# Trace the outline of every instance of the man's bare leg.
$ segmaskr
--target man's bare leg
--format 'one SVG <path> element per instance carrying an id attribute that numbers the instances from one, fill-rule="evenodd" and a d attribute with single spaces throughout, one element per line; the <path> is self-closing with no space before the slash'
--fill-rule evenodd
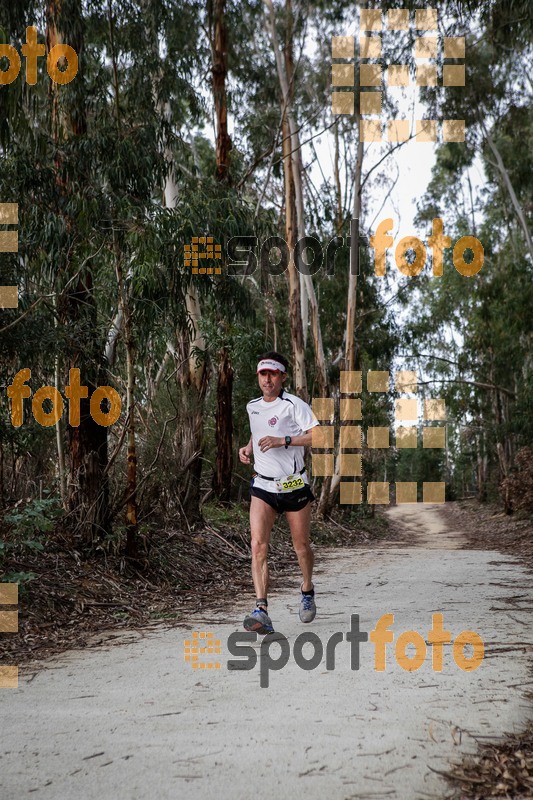
<path id="1" fill-rule="evenodd" d="M 294 548 L 303 577 L 302 591 L 310 591 L 313 587 L 312 578 L 312 574 L 314 562 L 314 555 L 310 543 L 311 503 L 308 503 L 304 508 L 298 511 L 285 512 L 290 529 Z"/>
<path id="2" fill-rule="evenodd" d="M 269 577 L 267 557 L 271 531 L 275 521 L 277 512 L 265 502 L 258 497 L 252 496 L 250 510 L 251 545 L 252 555 L 252 576 L 257 598 L 268 598 Z"/>

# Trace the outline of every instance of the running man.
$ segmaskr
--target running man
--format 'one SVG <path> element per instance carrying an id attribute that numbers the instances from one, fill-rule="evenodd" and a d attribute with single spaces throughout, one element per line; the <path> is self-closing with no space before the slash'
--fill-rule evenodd
<path id="1" fill-rule="evenodd" d="M 304 464 L 304 447 L 312 443 L 311 429 L 320 423 L 314 418 L 310 407 L 300 398 L 285 391 L 282 386 L 287 377 L 288 360 L 283 356 L 273 351 L 261 355 L 256 370 L 262 397 L 251 401 L 246 406 L 250 421 L 251 436 L 247 445 L 238 449 L 241 463 L 250 464 L 253 453 L 255 472 L 250 485 L 250 517 L 253 581 L 256 594 L 256 607 L 244 620 L 244 629 L 265 635 L 274 631 L 268 612 L 268 589 L 269 579 L 267 557 L 271 532 L 277 513 L 285 513 L 290 528 L 293 545 L 303 577 L 299 614 L 301 622 L 309 623 L 315 618 L 316 610 L 312 577 L 314 558 L 310 543 L 311 503 L 315 498 L 310 488 Z"/>

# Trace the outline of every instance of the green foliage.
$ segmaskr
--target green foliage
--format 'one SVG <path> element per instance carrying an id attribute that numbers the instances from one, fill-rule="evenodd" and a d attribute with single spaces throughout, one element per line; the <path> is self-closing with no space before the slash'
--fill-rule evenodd
<path id="1" fill-rule="evenodd" d="M 222 506 L 215 501 L 211 501 L 203 505 L 203 513 L 207 522 L 216 526 L 233 527 L 247 530 L 249 524 L 249 517 L 247 508 L 243 505 L 235 505 L 231 507 Z"/>
<path id="2" fill-rule="evenodd" d="M 44 535 L 52 531 L 61 513 L 61 510 L 55 498 L 45 498 L 40 500 L 30 500 L 26 505 L 18 504 L 16 508 L 4 515 L 3 523 L 9 526 L 9 531 L 4 540 L 0 542 L 0 564 L 11 553 L 17 552 L 21 554 L 24 550 L 43 551 L 46 539 Z"/>
<path id="3" fill-rule="evenodd" d="M 16 572 L 8 571 L 2 574 L 2 581 L 9 583 L 17 583 L 18 585 L 19 597 L 27 595 L 28 587 L 26 585 L 37 579 L 37 575 L 32 572 Z M 1 558 L 1 551 L 0 553 L 0 560 Z M 0 561 L 0 568 L 1 566 L 1 559 Z"/>
<path id="4" fill-rule="evenodd" d="M 12 526 L 12 531 L 16 539 L 23 540 L 31 535 L 50 532 L 54 527 L 55 522 L 60 514 L 60 508 L 55 498 L 46 498 L 39 500 L 32 500 L 25 505 L 10 512 L 4 515 L 4 522 Z"/>

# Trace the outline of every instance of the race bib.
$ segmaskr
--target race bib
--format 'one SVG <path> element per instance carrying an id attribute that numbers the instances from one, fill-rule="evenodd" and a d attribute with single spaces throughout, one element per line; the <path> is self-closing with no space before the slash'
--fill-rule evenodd
<path id="1" fill-rule="evenodd" d="M 305 483 L 301 475 L 290 475 L 282 477 L 279 481 L 276 481 L 276 485 L 279 492 L 290 492 L 304 487 Z"/>

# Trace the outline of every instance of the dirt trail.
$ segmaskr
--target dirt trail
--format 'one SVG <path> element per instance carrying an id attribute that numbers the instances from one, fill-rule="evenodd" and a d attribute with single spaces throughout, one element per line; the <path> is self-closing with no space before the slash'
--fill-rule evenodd
<path id="1" fill-rule="evenodd" d="M 416 505 L 394 505 L 388 511 L 389 516 L 400 523 L 405 531 L 415 536 L 415 545 L 422 548 L 451 550 L 460 549 L 465 542 L 465 535 L 460 531 L 452 530 L 443 516 L 438 513 L 438 506 L 422 504 Z"/>
<path id="2" fill-rule="evenodd" d="M 288 639 L 291 654 L 283 670 L 269 672 L 269 688 L 260 688 L 260 658 L 254 669 L 228 669 L 228 636 L 240 628 L 249 597 L 231 611 L 190 620 L 190 630 L 183 626 L 144 635 L 133 632 L 127 644 L 71 652 L 23 673 L 18 690 L 1 690 L 0 797 L 8 799 L 27 795 L 53 800 L 117 798 L 127 800 L 182 797 L 203 799 L 302 798 L 411 800 L 446 797 L 450 790 L 437 772 L 480 742 L 522 727 L 531 709 L 522 695 L 528 685 L 527 642 L 533 641 L 530 578 L 517 560 L 493 551 L 461 550 L 462 532 L 449 530 L 437 506 L 395 506 L 388 512 L 416 536 L 417 547 L 388 546 L 319 552 L 316 581 L 318 614 L 314 623 L 303 627 L 298 618 L 298 576 L 291 591 L 271 595 L 270 608 L 275 627 Z M 485 657 L 478 670 L 466 673 L 455 664 L 452 644 L 443 645 L 443 671 L 433 672 L 430 645 L 422 667 L 409 673 L 395 659 L 395 643 L 402 631 L 417 630 L 427 643 L 433 612 L 444 614 L 444 627 L 455 637 L 465 629 L 477 632 L 485 642 Z M 335 669 L 326 669 L 326 643 L 335 632 L 347 633 L 351 615 L 359 614 L 361 631 L 371 632 L 381 615 L 394 613 L 394 641 L 386 645 L 386 671 L 374 670 L 374 643 L 361 642 L 359 669 L 351 669 L 352 645 L 344 638 L 335 648 Z M 222 642 L 221 669 L 193 670 L 183 657 L 185 641 L 193 631 L 211 631 Z M 313 671 L 301 669 L 294 659 L 294 642 L 303 631 L 319 635 L 325 655 Z M 281 645 L 271 644 L 270 656 L 277 659 Z M 307 643 L 302 656 L 311 658 L 314 647 Z"/>

